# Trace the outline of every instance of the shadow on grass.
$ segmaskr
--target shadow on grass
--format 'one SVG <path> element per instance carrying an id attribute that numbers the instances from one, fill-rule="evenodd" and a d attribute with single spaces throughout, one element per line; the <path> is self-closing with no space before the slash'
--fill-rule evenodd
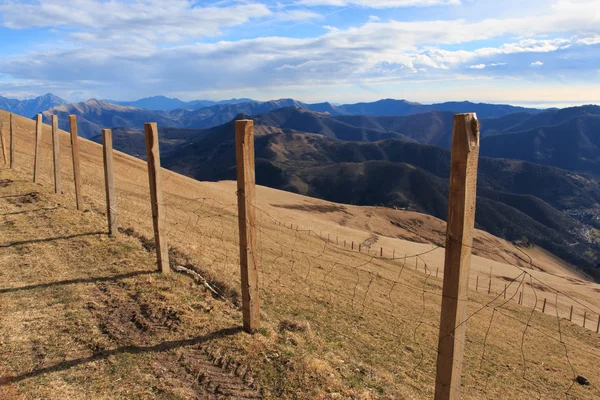
<path id="1" fill-rule="evenodd" d="M 9 243 L 4 245 L 0 245 L 0 248 L 6 248 L 14 246 L 30 244 L 39 243 L 50 242 L 60 240 L 66 240 L 78 237 L 89 236 L 104 235 L 108 233 L 99 231 L 97 232 L 93 232 L 78 234 L 64 236 L 60 237 L 56 237 L 40 239 L 35 239 L 24 241 L 20 241 Z"/>
<path id="2" fill-rule="evenodd" d="M 0 386 L 4 386 L 13 383 L 19 382 L 26 379 L 35 377 L 49 373 L 64 371 L 77 366 L 91 362 L 104 359 L 112 355 L 125 353 L 132 354 L 137 354 L 155 352 L 161 352 L 183 347 L 200 344 L 215 339 L 234 335 L 242 332 L 242 327 L 234 327 L 232 328 L 227 328 L 212 332 L 206 335 L 194 338 L 163 342 L 153 346 L 126 346 L 104 351 L 85 358 L 81 358 L 62 362 L 48 367 L 39 369 L 13 376 L 0 377 Z"/>
<path id="3" fill-rule="evenodd" d="M 20 287 L 0 289 L 0 294 L 11 293 L 15 292 L 47 288 L 57 286 L 84 283 L 91 283 L 104 282 L 128 278 L 138 276 L 159 273 L 156 271 L 137 271 L 118 275 L 98 277 L 82 278 L 52 282 L 39 284 Z"/>
<path id="4" fill-rule="evenodd" d="M 15 215 L 33 213 L 37 212 L 52 211 L 57 209 L 59 208 L 55 207 L 53 208 L 43 208 L 31 210 L 27 210 L 15 212 L 11 212 L 2 214 L 0 214 L 0 216 Z"/>

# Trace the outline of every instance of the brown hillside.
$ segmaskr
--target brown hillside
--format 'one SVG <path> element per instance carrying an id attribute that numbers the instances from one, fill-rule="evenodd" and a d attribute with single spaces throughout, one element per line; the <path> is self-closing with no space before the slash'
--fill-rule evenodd
<path id="1" fill-rule="evenodd" d="M 443 264 L 444 222 L 421 214 L 369 207 L 344 206 L 262 187 L 257 188 L 259 259 L 263 329 L 253 336 L 226 329 L 241 323 L 235 307 L 239 276 L 235 184 L 231 182 L 202 183 L 165 170 L 163 174 L 169 245 L 186 255 L 174 260 L 202 273 L 226 301 L 212 299 L 185 277 L 140 274 L 111 284 L 93 278 L 154 269 L 151 253 L 144 252 L 139 242 L 124 234 L 113 240 L 99 234 L 81 238 L 72 235 L 102 231 L 104 204 L 101 146 L 85 140 L 81 142 L 84 199 L 88 212 L 74 211 L 68 134 L 61 133 L 63 196 L 47 195 L 51 188 L 50 128 L 45 126 L 42 164 L 43 184 L 36 186 L 26 182 L 31 179 L 34 121 L 17 118 L 17 172 L 2 170 L 0 179 L 10 179 L 0 194 L 4 222 L 0 231 L 4 260 L 0 269 L 3 283 L 0 333 L 3 349 L 0 390 L 15 398 L 119 398 L 199 398 L 206 361 L 191 356 L 203 347 L 192 339 L 205 335 L 212 337 L 208 349 L 217 349 L 252 369 L 260 395 L 265 398 L 432 398 L 434 382 L 441 282 L 434 274 Z M 492 295 L 471 290 L 463 382 L 465 398 L 565 398 L 565 392 L 579 399 L 600 397 L 598 365 L 600 340 L 597 334 L 580 326 L 584 307 L 597 311 L 600 288 L 550 254 L 534 249 L 523 249 L 534 261 L 510 244 L 488 234 L 477 231 L 471 278 L 473 290 L 478 276 L 483 287 L 492 268 Z M 143 161 L 120 153 L 115 156 L 118 224 L 150 238 L 152 233 L 146 168 Z M 149 317 L 159 319 L 148 338 L 119 324 L 118 310 L 125 306 L 144 316 L 130 321 L 143 327 Z M 16 205 L 13 200 L 32 192 L 41 192 L 40 205 Z M 68 284 L 69 292 L 42 285 L 82 278 L 87 281 Z M 575 324 L 563 319 L 573 301 L 577 301 Z M 161 314 L 178 316 L 183 322 L 172 329 Z M 573 385 L 574 373 L 589 378 L 590 386 Z M 343 247 L 341 240 L 361 245 L 362 254 Z M 525 306 L 517 306 L 514 296 L 524 287 Z M 132 346 L 155 347 L 157 353 L 130 351 Z M 505 281 L 509 286 L 507 302 L 495 293 L 503 290 Z M 68 239 L 37 243 L 30 241 L 51 236 Z M 548 299 L 546 314 L 539 313 L 541 299 Z M 94 357 L 95 342 L 100 342 L 102 356 Z M 588 312 L 588 327 L 598 315 Z M 8 115 L 0 111 L 0 118 L 7 127 Z M 58 206 L 58 211 L 39 211 Z M 179 349 L 165 344 L 180 343 Z M 383 246 L 384 258 L 377 257 Z M 560 290 L 560 295 L 544 284 Z"/>

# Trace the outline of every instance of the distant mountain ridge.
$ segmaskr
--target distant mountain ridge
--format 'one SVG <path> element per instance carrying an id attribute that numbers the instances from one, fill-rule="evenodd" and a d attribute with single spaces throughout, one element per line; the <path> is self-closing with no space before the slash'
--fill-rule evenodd
<path id="1" fill-rule="evenodd" d="M 37 114 L 53 107 L 68 104 L 66 100 L 49 93 L 32 99 L 23 100 L 13 99 L 0 96 L 0 108 L 10 112 L 31 118 Z"/>
<path id="2" fill-rule="evenodd" d="M 380 112 L 386 114 L 391 104 L 395 104 L 398 115 L 386 116 L 345 114 L 346 106 L 335 106 L 329 103 L 307 104 L 291 99 L 282 99 L 265 102 L 254 101 L 238 103 L 220 104 L 198 109 L 152 110 L 148 108 L 138 108 L 131 106 L 121 106 L 105 101 L 92 99 L 86 102 L 69 105 L 84 123 L 80 129 L 83 137 L 97 136 L 102 128 L 112 128 L 141 129 L 140 120 L 155 121 L 162 127 L 196 129 L 210 128 L 224 124 L 241 114 L 249 116 L 261 115 L 277 110 L 286 108 L 305 109 L 314 113 L 301 116 L 307 121 L 300 119 L 280 127 L 315 133 L 320 133 L 314 129 L 307 129 L 308 119 L 315 122 L 316 126 L 326 125 L 330 127 L 336 125 L 338 134 L 324 133 L 328 136 L 348 140 L 374 141 L 389 138 L 406 138 L 407 133 L 402 130 L 417 129 L 422 138 L 429 137 L 430 141 L 416 140 L 423 143 L 432 143 L 448 148 L 452 114 L 463 110 L 439 112 L 431 109 L 431 106 L 424 106 L 399 100 L 381 101 L 387 106 Z M 509 106 L 501 106 L 497 111 L 494 105 L 478 105 L 482 107 L 492 107 L 487 112 L 481 113 L 480 118 L 507 112 Z M 48 109 L 44 114 L 47 119 L 49 114 L 58 113 L 65 115 L 65 108 Z M 427 122 L 414 111 L 426 110 L 422 113 L 428 115 L 433 119 Z M 376 103 L 364 103 L 353 111 L 359 112 L 367 105 Z M 523 118 L 535 114 L 521 111 Z M 461 104 L 460 107 L 468 108 L 470 103 Z M 347 127 L 347 132 L 340 133 L 343 126 Z M 316 122 L 317 118 L 328 123 Z M 411 109 L 404 108 L 407 103 Z"/>
<path id="3" fill-rule="evenodd" d="M 247 102 L 254 102 L 254 100 L 247 98 L 233 99 L 218 101 L 203 100 L 183 101 L 176 98 L 169 98 L 165 96 L 153 96 L 132 101 L 103 100 L 113 104 L 125 106 L 130 106 L 158 111 L 162 110 L 169 111 L 177 109 L 196 109 L 208 107 L 221 104 L 233 104 Z"/>

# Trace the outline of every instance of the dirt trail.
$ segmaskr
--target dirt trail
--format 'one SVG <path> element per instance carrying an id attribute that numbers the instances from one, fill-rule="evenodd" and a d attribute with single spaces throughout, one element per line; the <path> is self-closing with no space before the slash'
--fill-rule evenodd
<path id="1" fill-rule="evenodd" d="M 27 182 L 24 176 L 5 170 L 0 170 L 0 374 L 0 399 L 54 398 L 66 399 L 95 398 L 259 399 L 261 395 L 254 385 L 251 370 L 219 353 L 218 341 L 245 334 L 238 329 L 238 312 L 225 302 L 216 300 L 186 277 L 178 275 L 163 276 L 155 272 L 154 254 L 145 250 L 137 239 L 124 235 L 112 239 L 104 234 L 104 217 L 93 211 L 79 212 L 63 204 L 64 198 L 48 194 L 44 187 Z"/>

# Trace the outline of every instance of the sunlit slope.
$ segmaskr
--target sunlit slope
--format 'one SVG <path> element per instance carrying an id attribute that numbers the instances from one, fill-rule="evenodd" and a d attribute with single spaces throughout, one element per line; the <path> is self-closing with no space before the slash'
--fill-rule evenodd
<path id="1" fill-rule="evenodd" d="M 305 391 L 307 398 L 318 397 L 331 390 L 350 395 L 380 393 L 382 398 L 432 396 L 441 282 L 443 266 L 445 222 L 429 216 L 398 210 L 341 205 L 258 186 L 256 204 L 263 318 L 266 331 L 265 346 L 277 350 L 278 357 L 268 356 L 270 362 L 264 362 L 262 353 L 246 355 L 250 363 L 254 362 L 274 397 L 287 397 L 296 390 Z M 480 311 L 469 322 L 465 382 L 467 398 L 502 398 L 526 393 L 533 396 L 540 391 L 549 397 L 561 397 L 572 380 L 570 368 L 564 358 L 564 348 L 553 339 L 558 337 L 556 317 L 552 318 L 556 294 L 527 279 L 520 268 L 524 268 L 532 276 L 591 307 L 599 303 L 599 286 L 588 281 L 570 266 L 548 253 L 535 249 L 522 249 L 479 230 L 474 243 L 476 248 L 472 263 L 471 286 L 473 291 L 479 274 L 479 293 L 472 292 L 474 303 L 469 306 L 471 311 Z M 194 263 L 236 288 L 239 283 L 235 182 L 202 183 L 165 170 L 163 174 L 169 245 L 189 254 Z M 120 226 L 131 227 L 151 238 L 152 232 L 146 163 L 118 152 L 115 157 L 118 222 Z M 89 210 L 102 212 L 105 208 L 101 145 L 81 140 L 81 153 L 84 199 Z M 581 328 L 562 320 L 564 333 L 577 356 L 570 359 L 578 372 L 598 381 L 600 377 L 594 367 L 598 359 L 584 354 L 596 352 L 597 336 L 583 336 Z M 34 121 L 17 116 L 16 163 L 21 172 L 33 170 Z M 61 172 L 65 202 L 74 202 L 69 137 L 66 132 L 61 132 Z M 516 319 L 499 317 L 490 324 L 491 308 L 480 306 L 494 299 L 487 292 L 490 267 L 492 272 L 492 293 L 502 291 L 507 282 L 512 303 L 500 307 Z M 51 129 L 45 125 L 42 161 L 42 181 L 46 189 L 52 189 Z M 281 342 L 277 326 L 288 320 L 309 321 L 311 338 L 300 332 Z M 546 316 L 536 312 L 531 322 L 541 333 L 533 330 L 525 337 L 522 321 L 528 321 L 537 294 L 538 302 L 546 296 L 549 303 Z M 547 384 L 540 389 L 522 378 L 521 343 L 535 339 L 525 351 L 533 379 Z M 594 398 L 597 389 L 577 387 L 571 390 L 581 398 Z M 558 304 L 561 317 L 566 315 L 573 300 L 561 295 Z M 525 307 L 517 307 L 514 297 L 525 286 Z M 492 354 L 480 369 L 480 364 L 484 347 Z M 581 323 L 583 308 L 576 305 L 575 322 Z M 555 369 L 550 371 L 536 367 L 541 361 Z M 299 370 L 315 375 L 314 379 L 297 375 Z M 8 113 L 0 112 L 7 132 Z M 368 370 L 370 364 L 373 373 L 356 373 L 355 368 Z M 487 383 L 485 389 L 479 385 L 484 376 Z M 382 247 L 384 258 L 378 258 Z M 353 240 L 355 251 L 349 249 Z"/>

